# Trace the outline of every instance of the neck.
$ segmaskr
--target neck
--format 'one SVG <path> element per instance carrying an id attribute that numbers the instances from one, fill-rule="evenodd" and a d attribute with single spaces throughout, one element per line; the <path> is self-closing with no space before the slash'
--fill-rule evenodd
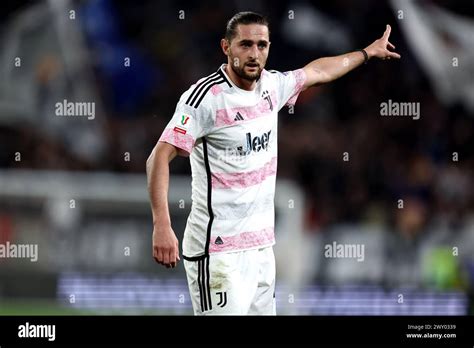
<path id="1" fill-rule="evenodd" d="M 255 89 L 256 85 L 256 80 L 250 81 L 242 78 L 238 76 L 230 66 L 229 62 L 226 66 L 225 70 L 227 74 L 235 85 L 240 88 L 244 90 L 251 91 Z"/>

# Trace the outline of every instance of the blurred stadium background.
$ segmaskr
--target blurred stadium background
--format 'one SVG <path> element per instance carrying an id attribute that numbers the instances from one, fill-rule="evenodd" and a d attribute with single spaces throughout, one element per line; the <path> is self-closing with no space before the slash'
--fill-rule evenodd
<path id="1" fill-rule="evenodd" d="M 38 244 L 38 261 L 0 257 L 0 314 L 192 314 L 183 265 L 168 271 L 155 263 L 151 254 L 152 221 L 146 188 L 145 161 L 172 114 L 180 94 L 201 77 L 214 71 L 225 60 L 218 45 L 227 20 L 237 11 L 254 10 L 270 18 L 272 46 L 267 68 L 283 71 L 299 68 L 313 59 L 363 48 L 381 35 L 387 23 L 392 25 L 392 40 L 403 59 L 398 62 L 373 61 L 332 84 L 303 92 L 292 115 L 286 108 L 280 111 L 279 160 L 277 194 L 277 302 L 279 314 L 360 315 L 461 315 L 474 313 L 474 141 L 473 130 L 474 96 L 474 5 L 473 1 L 332 1 L 328 2 L 239 0 L 229 1 L 84 1 L 53 0 L 2 2 L 0 44 L 0 243 Z M 190 205 L 189 160 L 180 158 L 172 162 L 170 205 L 174 230 L 181 239 Z M 365 245 L 365 261 L 325 258 L 324 246 L 333 242 Z M 421 103 L 421 118 L 380 116 L 380 103 L 389 101 Z M 95 103 L 95 117 L 57 117 L 54 104 L 63 101 Z"/>

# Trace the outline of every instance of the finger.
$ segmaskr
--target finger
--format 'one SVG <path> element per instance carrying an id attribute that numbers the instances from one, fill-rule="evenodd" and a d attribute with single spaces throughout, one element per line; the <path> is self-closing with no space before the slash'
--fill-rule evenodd
<path id="1" fill-rule="evenodd" d="M 153 257 L 156 262 L 160 264 L 161 264 L 161 261 L 159 260 L 158 253 L 158 248 L 153 247 Z"/>
<path id="2" fill-rule="evenodd" d="M 392 49 L 395 49 L 395 45 L 391 44 L 393 43 L 388 42 L 388 46 Z"/>
<path id="3" fill-rule="evenodd" d="M 174 249 L 171 249 L 169 253 L 169 258 L 170 262 L 169 263 L 172 269 L 173 268 L 176 266 L 176 256 L 175 256 L 176 254 Z"/>
<path id="4" fill-rule="evenodd" d="M 179 253 L 177 249 L 177 246 L 170 251 L 170 260 L 171 268 L 175 268 L 177 263 L 178 263 L 179 257 Z"/>
<path id="5" fill-rule="evenodd" d="M 179 261 L 180 261 L 179 251 L 179 247 L 177 243 L 176 248 L 176 255 L 175 253 L 176 257 L 176 260 Z"/>
<path id="6" fill-rule="evenodd" d="M 163 254 L 162 249 L 158 249 L 157 252 L 157 258 L 159 263 L 162 264 L 163 264 Z"/>
<path id="7" fill-rule="evenodd" d="M 154 257 L 155 260 L 158 264 L 163 265 L 163 262 L 161 261 L 156 257 Z"/>
<path id="8" fill-rule="evenodd" d="M 400 59 L 401 57 L 401 55 L 395 52 L 389 52 L 389 53 L 388 57 L 391 58 Z"/>
<path id="9" fill-rule="evenodd" d="M 383 39 L 389 40 L 388 39 L 389 37 L 391 32 L 391 28 L 390 25 L 387 24 L 386 29 L 386 30 L 383 35 Z"/>
<path id="10" fill-rule="evenodd" d="M 164 250 L 163 253 L 163 262 L 165 265 L 169 265 L 170 263 L 170 250 Z"/>

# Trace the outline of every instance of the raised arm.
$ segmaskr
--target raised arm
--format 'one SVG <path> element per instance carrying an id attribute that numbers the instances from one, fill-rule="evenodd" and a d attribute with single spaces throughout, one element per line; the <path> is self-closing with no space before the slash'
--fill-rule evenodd
<path id="1" fill-rule="evenodd" d="M 306 74 L 306 79 L 303 90 L 310 87 L 319 85 L 330 82 L 346 74 L 360 65 L 365 62 L 365 54 L 361 51 L 356 51 L 338 56 L 321 58 L 313 61 L 306 65 L 303 69 Z M 398 59 L 402 57 L 397 53 L 388 50 L 388 47 L 395 50 L 395 47 L 389 40 L 391 29 L 390 25 L 387 25 L 386 30 L 381 38 L 376 40 L 370 45 L 364 49 L 367 55 L 367 59 L 370 59 L 374 57 L 382 59 L 389 59 L 393 58 Z"/>
<path id="2" fill-rule="evenodd" d="M 169 173 L 169 162 L 178 155 L 178 151 L 176 147 L 167 143 L 162 142 L 158 142 L 154 148 L 147 161 L 146 166 L 148 185 L 148 189 L 150 197 L 153 217 L 153 257 L 158 263 L 170 268 L 174 268 L 180 259 L 179 254 L 179 243 L 171 226 L 168 203 Z"/>

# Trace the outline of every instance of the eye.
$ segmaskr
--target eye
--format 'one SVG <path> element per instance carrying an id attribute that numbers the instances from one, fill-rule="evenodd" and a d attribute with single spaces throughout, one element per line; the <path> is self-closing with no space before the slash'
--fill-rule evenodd
<path id="1" fill-rule="evenodd" d="M 260 43 L 258 47 L 261 49 L 265 49 L 267 46 L 267 44 L 262 43 L 261 45 Z"/>

